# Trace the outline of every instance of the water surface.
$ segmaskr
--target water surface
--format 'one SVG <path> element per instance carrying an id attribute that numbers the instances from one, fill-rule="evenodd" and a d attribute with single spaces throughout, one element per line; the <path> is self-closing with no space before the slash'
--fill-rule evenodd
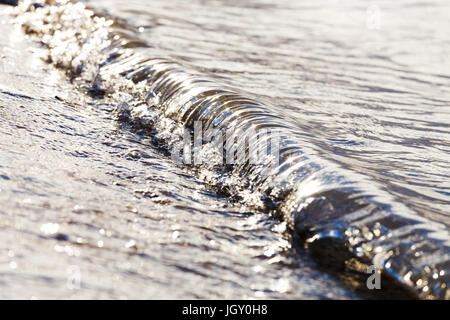
<path id="1" fill-rule="evenodd" d="M 333 252 L 335 245 L 365 264 L 376 264 L 393 279 L 422 297 L 448 298 L 450 177 L 450 117 L 449 104 L 450 64 L 444 57 L 450 45 L 447 39 L 449 5 L 440 0 L 425 4 L 410 1 L 400 4 L 320 1 L 284 2 L 207 2 L 153 1 L 151 5 L 140 1 L 130 1 L 125 8 L 118 1 L 86 2 L 105 20 L 95 18 L 82 6 L 64 5 L 53 11 L 46 6 L 18 16 L 20 25 L 43 42 L 42 56 L 69 75 L 74 87 L 62 87 L 50 66 L 34 61 L 34 71 L 49 68 L 51 82 L 62 92 L 55 96 L 53 86 L 44 90 L 60 108 L 42 113 L 41 102 L 36 103 L 37 112 L 8 112 L 13 121 L 43 126 L 51 133 L 41 135 L 47 150 L 54 150 L 59 163 L 73 163 L 88 180 L 39 173 L 22 185 L 26 191 L 16 192 L 14 186 L 21 178 L 10 178 L 19 168 L 14 156 L 4 160 L 8 194 L 14 203 L 23 193 L 27 204 L 34 184 L 42 192 L 34 194 L 49 207 L 70 195 L 70 212 L 83 212 L 89 220 L 101 215 L 110 228 L 95 225 L 92 231 L 123 235 L 107 255 L 111 265 L 104 268 L 119 278 L 122 274 L 113 272 L 123 248 L 137 250 L 137 264 L 126 261 L 134 271 L 126 276 L 134 283 L 136 271 L 146 275 L 153 269 L 161 276 L 148 279 L 160 297 L 204 297 L 217 290 L 211 297 L 252 297 L 355 298 L 350 290 L 311 261 L 311 251 L 327 270 L 335 267 Z M 265 127 L 281 129 L 282 142 L 281 163 L 266 177 L 257 166 L 237 165 L 231 169 L 206 163 L 198 167 L 176 165 L 167 153 L 180 142 L 179 129 L 192 126 L 195 119 L 207 127 L 246 126 L 258 129 Z M 20 92 L 5 80 L 4 99 L 38 100 L 42 92 Z M 56 167 L 46 152 L 23 152 L 25 166 L 31 154 L 41 154 L 39 164 L 52 170 Z M 107 242 L 89 233 L 96 251 L 105 252 Z M 62 250 L 73 238 L 68 231 L 50 241 L 63 241 Z M 127 220 L 142 239 L 133 237 L 123 222 Z M 141 217 L 157 211 L 157 224 Z M 78 215 L 68 223 L 66 214 L 59 223 L 79 225 Z M 291 248 L 306 240 L 307 250 Z M 201 279 L 205 289 L 190 290 Z M 228 241 L 212 249 L 229 232 Z M 273 257 L 273 245 L 284 253 Z M 61 158 L 61 151 L 77 160 Z M 25 218 L 33 231 L 37 225 Z M 29 217 L 28 209 L 16 209 Z M 186 283 L 185 292 L 177 283 Z M 87 284 L 99 285 L 98 279 Z M 201 151 L 210 154 L 209 146 Z"/>

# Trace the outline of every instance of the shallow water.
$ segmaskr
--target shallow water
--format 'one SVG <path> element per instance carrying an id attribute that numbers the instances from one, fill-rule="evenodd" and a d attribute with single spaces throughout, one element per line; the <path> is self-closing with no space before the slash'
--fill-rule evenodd
<path id="1" fill-rule="evenodd" d="M 133 0 L 123 9 L 119 3 L 98 1 L 89 3 L 97 13 L 108 14 L 116 22 L 109 28 L 89 17 L 83 7 L 65 9 L 70 15 L 81 14 L 80 26 L 54 13 L 18 14 L 27 33 L 39 33 L 53 64 L 69 73 L 76 87 L 62 80 L 62 75 L 36 58 L 47 52 L 30 41 L 22 44 L 20 31 L 5 40 L 4 51 L 34 48 L 37 52 L 18 58 L 5 53 L 3 67 L 18 80 L 2 80 L 2 103 L 13 107 L 4 107 L 4 139 L 2 195 L 5 199 L 5 225 L 11 245 L 6 251 L 4 281 L 19 296 L 25 294 L 23 283 L 29 281 L 41 297 L 64 295 L 79 297 L 182 297 L 357 298 L 354 293 L 311 260 L 310 252 L 320 255 L 321 266 L 329 264 L 333 257 L 320 241 L 330 239 L 350 251 L 364 263 L 378 265 L 394 278 L 420 294 L 448 298 L 450 159 L 449 63 L 443 56 L 450 49 L 443 30 L 448 30 L 448 5 L 440 1 L 425 6 L 411 2 L 400 6 L 381 1 L 369 7 L 353 1 L 320 3 L 208 2 L 152 2 L 152 6 Z M 199 167 L 179 166 L 171 161 L 167 151 L 179 142 L 177 123 L 188 125 L 199 119 L 207 126 L 239 124 L 281 128 L 284 141 L 281 164 L 265 177 L 254 167 L 236 165 L 231 171 L 206 163 Z M 67 289 L 67 269 L 81 271 L 83 290 Z M 306 251 L 297 247 L 299 240 L 283 232 L 286 227 L 310 244 Z M 102 98 L 79 95 L 89 87 L 107 94 Z M 61 234 L 45 235 L 45 231 L 56 227 L 50 223 L 58 223 Z M 30 59 L 20 75 L 18 61 Z M 283 222 L 269 216 L 266 212 L 277 211 Z M 428 24 L 417 24 L 431 14 L 434 19 Z M 221 113 L 211 113 L 211 105 L 217 104 Z M 38 23 L 49 18 L 49 28 Z M 48 293 L 52 285 L 60 290 Z M 10 281 L 12 271 L 18 281 Z"/>
<path id="2" fill-rule="evenodd" d="M 1 38 L 0 121 L 1 148 L 0 159 L 1 238 L 0 295 L 2 299 L 27 298 L 126 298 L 130 299 L 171 298 L 358 298 L 355 294 L 331 277 L 319 271 L 307 252 L 293 250 L 279 223 L 266 215 L 240 210 L 209 189 L 207 185 L 182 168 L 178 168 L 146 138 L 121 129 L 112 114 L 110 106 L 79 95 L 61 73 L 39 59 L 41 48 L 25 38 L 20 28 L 5 24 L 0 26 L 6 37 Z M 7 22 L 9 16 L 1 15 Z"/>

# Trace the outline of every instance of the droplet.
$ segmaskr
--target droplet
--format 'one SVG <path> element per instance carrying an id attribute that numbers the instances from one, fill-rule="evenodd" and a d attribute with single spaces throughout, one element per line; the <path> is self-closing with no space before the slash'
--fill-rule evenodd
<path id="1" fill-rule="evenodd" d="M 59 225 L 56 223 L 45 223 L 47 224 L 43 224 L 40 229 L 44 234 L 49 235 L 53 235 L 57 233 L 58 233 L 59 229 Z"/>
<path id="2" fill-rule="evenodd" d="M 264 297 L 264 292 L 262 291 L 256 291 L 255 293 L 255 297 L 259 298 Z"/>
<path id="3" fill-rule="evenodd" d="M 132 240 L 128 241 L 125 245 L 126 248 L 131 248 L 136 247 L 136 243 L 135 240 Z"/>
<path id="4" fill-rule="evenodd" d="M 256 273 L 262 273 L 264 270 L 265 269 L 261 266 L 258 265 L 253 267 L 253 271 Z"/>

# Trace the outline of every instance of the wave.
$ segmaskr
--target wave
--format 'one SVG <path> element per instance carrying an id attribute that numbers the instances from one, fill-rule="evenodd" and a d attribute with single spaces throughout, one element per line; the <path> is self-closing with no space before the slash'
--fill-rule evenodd
<path id="1" fill-rule="evenodd" d="M 157 49 L 139 38 L 135 28 L 120 20 L 96 13 L 82 4 L 65 1 L 30 2 L 22 1 L 16 10 L 17 20 L 27 34 L 35 35 L 48 50 L 45 60 L 67 73 L 76 86 L 92 95 L 116 105 L 114 116 L 123 124 L 151 135 L 157 144 L 172 155 L 185 156 L 192 153 L 198 159 L 187 163 L 211 184 L 237 202 L 254 209 L 268 212 L 283 220 L 290 231 L 306 245 L 326 267 L 339 269 L 352 259 L 359 262 L 362 273 L 372 264 L 385 276 L 404 288 L 416 297 L 448 299 L 450 295 L 448 287 L 450 268 L 450 239 L 447 226 L 418 215 L 399 203 L 378 185 L 369 179 L 320 156 L 306 139 L 298 138 L 307 135 L 271 112 L 271 106 L 234 88 L 219 83 L 166 57 Z M 218 144 L 211 132 L 227 132 L 225 143 Z M 227 154 L 240 155 L 240 161 L 223 163 Z M 195 144 L 195 126 L 201 126 L 201 144 Z M 186 144 L 190 144 L 194 132 L 194 146 L 186 152 Z M 260 155 L 257 162 L 251 161 L 254 152 Z M 264 151 L 275 149 L 276 140 L 276 153 Z"/>

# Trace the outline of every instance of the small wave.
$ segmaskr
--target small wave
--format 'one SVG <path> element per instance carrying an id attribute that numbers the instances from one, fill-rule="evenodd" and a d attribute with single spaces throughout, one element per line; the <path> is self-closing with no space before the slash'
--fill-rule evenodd
<path id="1" fill-rule="evenodd" d="M 298 130 L 270 112 L 272 107 L 246 95 L 235 88 L 230 88 L 165 57 L 139 38 L 133 28 L 113 18 L 99 15 L 80 3 L 49 1 L 45 5 L 23 1 L 17 10 L 17 22 L 22 25 L 26 33 L 35 35 L 48 49 L 47 61 L 65 72 L 77 86 L 92 95 L 108 100 L 117 105 L 115 114 L 119 121 L 150 134 L 161 147 L 173 155 L 186 147 L 186 133 L 195 135 L 195 125 L 201 125 L 201 132 L 230 132 L 224 144 L 213 143 L 206 133 L 200 144 L 190 149 L 200 160 L 188 162 L 205 180 L 243 205 L 273 214 L 283 219 L 292 231 L 300 237 L 325 265 L 340 268 L 346 260 L 354 258 L 366 265 L 374 265 L 386 275 L 421 298 L 449 298 L 448 282 L 450 269 L 449 254 L 449 236 L 447 226 L 419 216 L 400 204 L 370 179 L 322 158 L 309 146 L 309 142 L 298 140 Z M 278 141 L 277 154 L 263 153 L 255 164 L 251 160 L 252 150 L 268 150 L 273 140 Z M 222 162 L 227 154 L 242 154 L 241 161 L 230 163 Z M 249 144 L 245 136 L 250 131 L 259 137 Z"/>

